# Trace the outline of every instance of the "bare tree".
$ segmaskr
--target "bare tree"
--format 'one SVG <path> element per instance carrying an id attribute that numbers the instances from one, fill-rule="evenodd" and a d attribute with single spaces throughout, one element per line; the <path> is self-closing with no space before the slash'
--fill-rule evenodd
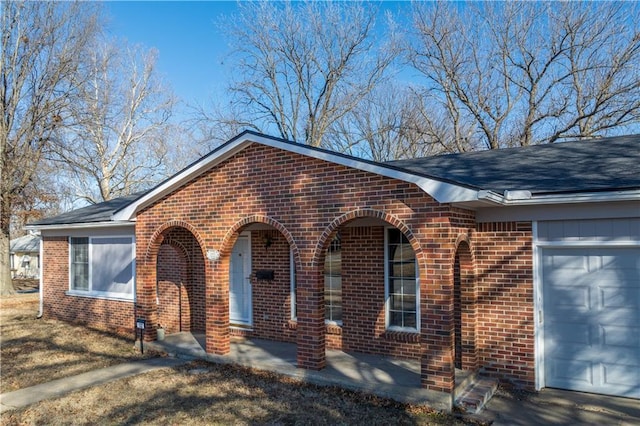
<path id="1" fill-rule="evenodd" d="M 29 184 L 25 188 L 20 198 L 15 199 L 12 207 L 11 224 L 10 234 L 12 239 L 26 234 L 25 226 L 30 222 L 42 219 L 46 216 L 51 216 L 63 212 L 60 208 L 64 201 L 62 192 L 53 190 L 57 187 L 57 180 L 59 170 L 46 161 L 40 161 L 37 170 Z"/>
<path id="2" fill-rule="evenodd" d="M 411 88 L 400 84 L 385 83 L 380 85 L 366 96 L 358 105 L 340 120 L 333 123 L 325 139 L 327 148 L 348 153 L 358 157 L 369 158 L 379 162 L 402 158 L 411 158 L 432 155 L 445 151 L 442 146 L 432 143 L 432 139 L 424 136 L 420 104 L 421 98 Z"/>
<path id="3" fill-rule="evenodd" d="M 82 49 L 97 31 L 95 6 L 87 3 L 29 2 L 4 1 L 0 15 L 1 38 L 0 83 L 0 294 L 13 293 L 10 274 L 9 249 L 11 222 L 17 207 L 23 210 L 35 204 L 34 198 L 38 198 L 40 190 L 33 185 L 39 172 L 38 165 L 50 146 L 53 135 L 64 119 L 69 102 L 69 93 L 73 89 Z"/>
<path id="4" fill-rule="evenodd" d="M 211 99 L 209 103 L 200 105 L 192 105 L 188 107 L 190 114 L 183 124 L 183 128 L 189 132 L 189 136 L 192 142 L 193 155 L 197 158 L 206 154 L 243 131 L 248 129 L 259 131 L 261 130 L 253 123 L 245 120 L 249 117 L 243 118 L 244 112 L 239 105 L 232 102 L 223 104 L 218 100 Z"/>
<path id="5" fill-rule="evenodd" d="M 461 150 L 474 149 L 480 146 L 492 149 L 508 146 L 553 142 L 565 138 L 590 137 L 628 131 L 638 124 L 640 115 L 640 37 L 636 4 L 614 2 L 564 3 L 510 2 L 466 4 L 464 8 L 448 3 L 416 3 L 413 12 L 415 33 L 409 56 L 414 67 L 426 77 L 424 92 L 424 116 L 438 116 L 438 126 L 429 120 L 426 126 L 446 131 L 455 139 L 452 145 Z"/>
<path id="6" fill-rule="evenodd" d="M 230 124 L 251 123 L 254 128 L 264 132 L 275 131 L 281 137 L 315 146 L 324 146 L 325 136 L 334 122 L 342 118 L 351 111 L 383 80 L 396 55 L 393 46 L 382 46 L 376 40 L 375 19 L 379 11 L 370 4 L 322 2 L 309 1 L 300 3 L 280 2 L 249 2 L 240 4 L 240 13 L 225 24 L 233 51 L 230 57 L 236 78 L 230 86 L 234 104 L 242 115 L 233 119 Z M 394 44 L 391 36 L 388 44 Z"/>
<path id="7" fill-rule="evenodd" d="M 69 182 L 76 197 L 90 203 L 96 203 L 132 193 L 148 187 L 167 175 L 165 159 L 170 148 L 167 139 L 169 125 L 168 120 L 171 115 L 174 102 L 171 94 L 161 83 L 155 73 L 156 52 L 152 50 L 147 52 L 138 47 L 131 48 L 122 42 L 105 42 L 99 41 L 86 49 L 83 83 L 75 91 L 70 123 L 66 127 L 58 144 L 55 158 L 70 177 Z"/>

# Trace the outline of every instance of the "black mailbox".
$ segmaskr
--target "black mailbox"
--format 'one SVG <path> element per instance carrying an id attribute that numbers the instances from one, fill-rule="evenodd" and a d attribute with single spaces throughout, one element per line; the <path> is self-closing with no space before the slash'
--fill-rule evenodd
<path id="1" fill-rule="evenodd" d="M 256 279 L 261 280 L 274 280 L 274 275 L 275 275 L 273 270 L 257 270 L 255 273 Z"/>

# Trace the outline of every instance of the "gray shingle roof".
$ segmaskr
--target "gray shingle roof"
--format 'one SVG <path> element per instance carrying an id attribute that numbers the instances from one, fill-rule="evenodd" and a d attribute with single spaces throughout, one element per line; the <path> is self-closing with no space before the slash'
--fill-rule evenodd
<path id="1" fill-rule="evenodd" d="M 39 252 L 40 237 L 36 235 L 26 235 L 10 240 L 10 253 L 30 253 Z"/>
<path id="2" fill-rule="evenodd" d="M 571 193 L 640 189 L 640 134 L 583 141 L 567 142 L 526 147 L 445 155 L 423 158 L 387 162 L 382 165 L 414 174 L 471 188 L 490 190 L 501 194 L 506 190 L 527 190 L 534 194 Z M 39 226 L 105 222 L 110 221 L 113 214 L 129 205 L 148 192 L 141 192 L 82 208 L 28 224 L 35 227 Z M 355 159 L 369 163 L 374 163 L 366 160 Z M 208 155 L 216 155 L 216 150 Z M 348 157 L 342 153 L 336 155 Z M 314 150 L 319 148 L 307 147 Z"/>
<path id="3" fill-rule="evenodd" d="M 502 193 L 506 190 L 529 190 L 532 194 L 570 193 L 640 189 L 640 135 L 633 135 L 581 141 L 568 142 L 507 149 L 444 155 L 425 158 L 392 161 L 385 164 L 404 169 L 411 172 L 473 187 Z"/>
<path id="4" fill-rule="evenodd" d="M 113 213 L 135 201 L 146 193 L 145 191 L 114 199 L 104 202 L 95 204 L 61 214 L 53 217 L 30 223 L 29 226 L 41 226 L 66 224 L 106 222 L 111 220 Z"/>

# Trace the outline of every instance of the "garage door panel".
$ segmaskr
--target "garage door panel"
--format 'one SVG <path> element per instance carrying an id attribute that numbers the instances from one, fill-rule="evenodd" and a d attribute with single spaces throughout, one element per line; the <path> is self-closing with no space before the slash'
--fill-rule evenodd
<path id="1" fill-rule="evenodd" d="M 602 365 L 604 386 L 623 389 L 622 390 L 621 394 L 627 396 L 633 396 L 632 393 L 640 381 L 640 371 L 636 368 L 634 364 L 627 364 L 617 363 L 619 364 Z"/>
<path id="2" fill-rule="evenodd" d="M 555 325 L 554 330 L 554 336 L 553 343 L 549 342 L 553 346 L 548 349 L 553 352 L 553 348 L 558 346 L 558 342 L 563 346 L 575 344 L 582 345 L 592 345 L 592 340 L 590 330 L 590 325 L 588 324 L 573 322 L 563 322 Z"/>
<path id="3" fill-rule="evenodd" d="M 587 360 L 581 360 L 566 358 L 553 358 L 551 364 L 549 365 L 552 375 L 557 382 L 570 383 L 592 386 L 593 382 L 593 367 L 591 362 Z"/>
<path id="4" fill-rule="evenodd" d="M 552 256 L 544 258 L 544 263 L 546 267 L 552 267 L 551 273 L 557 274 L 561 277 L 565 274 L 573 272 L 579 272 L 588 270 L 588 260 L 583 256 L 560 252 Z"/>
<path id="5" fill-rule="evenodd" d="M 634 349 L 640 349 L 640 329 L 637 327 L 629 326 L 601 325 L 601 333 L 603 345 L 607 347 L 614 347 Z"/>
<path id="6" fill-rule="evenodd" d="M 547 386 L 583 391 L 640 398 L 640 248 L 615 248 L 599 247 L 587 248 L 565 247 L 543 249 L 542 254 L 543 317 L 545 381 Z"/>
<path id="7" fill-rule="evenodd" d="M 605 272 L 611 271 L 615 274 L 629 275 L 627 276 L 632 277 L 637 273 L 639 260 L 631 256 L 621 256 L 617 254 L 615 255 L 611 255 L 593 256 L 600 259 L 601 264 L 599 268 L 600 269 Z"/>
<path id="8" fill-rule="evenodd" d="M 598 293 L 600 297 L 600 307 L 604 309 L 627 309 L 637 311 L 640 306 L 640 288 L 628 286 L 615 286 L 615 283 L 611 282 L 607 282 L 598 287 Z"/>
<path id="9" fill-rule="evenodd" d="M 562 318 L 562 312 L 571 313 L 578 309 L 588 310 L 590 305 L 590 290 L 587 286 L 579 285 L 570 286 L 564 285 L 559 285 L 549 290 L 547 295 L 551 305 L 554 307 L 554 314 Z"/>

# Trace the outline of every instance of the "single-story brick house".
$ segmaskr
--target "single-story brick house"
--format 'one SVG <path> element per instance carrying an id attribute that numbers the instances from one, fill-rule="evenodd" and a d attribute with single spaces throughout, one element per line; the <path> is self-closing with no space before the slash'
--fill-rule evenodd
<path id="1" fill-rule="evenodd" d="M 476 371 L 532 389 L 553 387 L 640 398 L 640 135 L 377 163 L 250 132 L 244 132 L 148 192 L 90 206 L 31 224 L 28 228 L 40 231 L 43 243 L 42 306 L 44 316 L 132 334 L 138 317 L 169 332 L 205 332 L 207 353 L 228 354 L 233 335 L 296 343 L 299 368 L 323 369 L 326 348 L 420 360 L 422 386 L 433 391 L 452 393 L 456 369 Z M 154 327 L 147 327 L 146 339 L 156 339 Z"/>

